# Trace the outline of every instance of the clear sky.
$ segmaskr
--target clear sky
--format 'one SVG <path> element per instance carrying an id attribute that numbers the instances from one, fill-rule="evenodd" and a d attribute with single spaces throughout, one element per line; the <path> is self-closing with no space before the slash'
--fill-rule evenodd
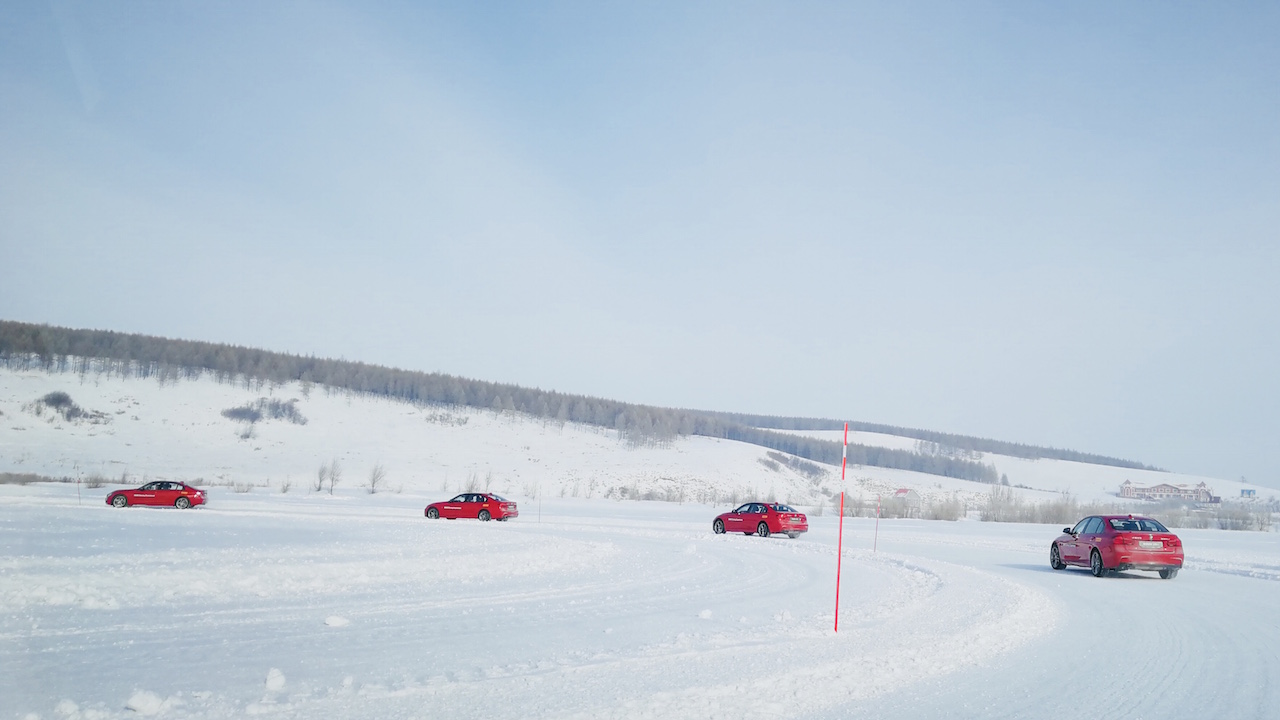
<path id="1" fill-rule="evenodd" d="M 1280 485 L 1280 3 L 812 3 L 18 2 L 0 4 L 0 318 L 223 342 L 358 360 L 658 405 L 881 422 L 1118 455 L 1176 470 Z"/>

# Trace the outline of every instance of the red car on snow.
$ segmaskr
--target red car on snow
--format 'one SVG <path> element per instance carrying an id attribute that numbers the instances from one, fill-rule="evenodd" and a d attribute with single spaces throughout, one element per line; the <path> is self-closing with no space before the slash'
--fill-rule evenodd
<path id="1" fill-rule="evenodd" d="M 518 516 L 517 504 L 493 493 L 463 493 L 448 501 L 433 503 L 427 506 L 423 512 L 426 517 L 432 519 L 444 518 L 448 519 L 467 518 L 474 518 L 484 521 L 492 519 L 503 521 Z"/>
<path id="2" fill-rule="evenodd" d="M 182 509 L 205 504 L 206 496 L 203 490 L 178 482 L 154 481 L 135 489 L 113 491 L 107 496 L 106 503 L 117 508 L 123 508 L 132 505 L 171 506 Z"/>
<path id="3" fill-rule="evenodd" d="M 768 537 L 772 534 L 784 533 L 789 537 L 794 539 L 808 530 L 807 517 L 802 513 L 787 505 L 775 503 L 749 502 L 730 512 L 717 516 L 713 522 L 713 531 L 717 534 L 723 534 L 727 532 L 741 532 L 746 535 L 756 534 L 762 537 Z"/>
<path id="4" fill-rule="evenodd" d="M 1050 551 L 1050 566 L 1057 571 L 1071 565 L 1088 567 L 1094 576 L 1102 577 L 1108 573 L 1132 569 L 1158 572 L 1161 578 L 1170 579 L 1175 578 L 1184 563 L 1184 553 L 1181 540 L 1158 521 L 1143 516 L 1123 515 L 1119 516 L 1093 516 L 1084 518 L 1072 528 L 1063 528 L 1063 534 L 1052 543 Z"/>

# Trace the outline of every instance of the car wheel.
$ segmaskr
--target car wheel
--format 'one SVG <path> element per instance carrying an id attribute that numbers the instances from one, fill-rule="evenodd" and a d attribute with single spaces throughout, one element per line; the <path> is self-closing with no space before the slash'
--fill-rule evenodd
<path id="1" fill-rule="evenodd" d="M 127 506 L 128 502 L 127 498 L 123 495 L 116 495 L 112 500 L 112 505 L 117 508 L 123 508 Z"/>
<path id="2" fill-rule="evenodd" d="M 186 497 L 180 497 L 175 500 L 175 507 L 178 509 L 185 509 L 189 508 L 191 504 L 189 499 Z"/>
<path id="3" fill-rule="evenodd" d="M 426 517 L 433 520 L 439 518 L 439 512 L 437 508 L 432 507 L 427 509 L 426 513 Z"/>
<path id="4" fill-rule="evenodd" d="M 1166 568 L 1159 571 L 1159 576 L 1163 579 L 1174 579 L 1178 575 L 1179 569 L 1177 568 Z"/>
<path id="5" fill-rule="evenodd" d="M 481 510 L 478 515 L 478 519 L 481 521 L 489 521 L 491 516 L 487 510 Z"/>
<path id="6" fill-rule="evenodd" d="M 1090 569 L 1092 574 L 1096 577 L 1103 577 L 1108 573 L 1104 565 L 1100 554 L 1096 549 L 1091 553 L 1090 564 Z"/>
<path id="7" fill-rule="evenodd" d="M 725 530 L 724 521 L 718 519 L 713 522 L 713 532 L 716 534 L 724 534 Z"/>
<path id="8" fill-rule="evenodd" d="M 1052 569 L 1057 570 L 1065 569 L 1066 565 L 1061 560 L 1058 546 L 1054 543 L 1051 547 L 1050 556 L 1050 565 Z"/>
<path id="9" fill-rule="evenodd" d="M 766 523 L 760 522 L 757 528 L 757 535 L 762 538 L 766 538 L 770 536 L 770 531 Z"/>

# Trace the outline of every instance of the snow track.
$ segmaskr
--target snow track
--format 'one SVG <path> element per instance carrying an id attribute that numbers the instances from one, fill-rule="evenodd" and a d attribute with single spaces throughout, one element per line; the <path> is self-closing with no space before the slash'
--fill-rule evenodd
<path id="1" fill-rule="evenodd" d="M 132 717 L 149 712 L 168 717 L 395 718 L 475 718 L 509 715 L 531 718 L 877 717 L 990 716 L 1022 717 L 1060 696 L 1042 683 L 1061 653 L 1081 653 L 1108 667 L 1099 688 L 1126 717 L 1142 717 L 1190 682 L 1212 687 L 1227 671 L 1255 683 L 1248 693 L 1231 695 L 1246 709 L 1275 698 L 1275 650 L 1260 668 L 1241 656 L 1207 667 L 1196 655 L 1223 633 L 1250 647 L 1248 634 L 1230 617 L 1192 629 L 1149 619 L 1148 608 L 1181 592 L 1212 602 L 1215 577 L 1252 588 L 1270 581 L 1190 570 L 1172 584 L 1135 574 L 1099 581 L 1080 571 L 1050 572 L 1037 547 L 1045 529 L 966 523 L 884 523 L 879 554 L 867 551 L 867 523 L 848 522 L 840 634 L 833 633 L 834 518 L 812 518 L 814 532 L 797 540 L 711 535 L 707 506 L 587 501 L 548 501 L 539 524 L 532 506 L 512 522 L 428 521 L 420 515 L 427 499 L 408 496 L 219 495 L 210 507 L 189 511 L 107 508 L 99 496 L 78 507 L 65 486 L 0 487 L 0 618 L 0 717 Z M 1265 560 L 1265 549 L 1235 548 L 1202 562 Z M 1102 648 L 1111 642 L 1134 648 L 1118 665 Z M 1119 610 L 1094 607 L 1098 597 L 1118 599 Z M 1150 687 L 1155 696 L 1125 692 L 1134 681 Z"/>

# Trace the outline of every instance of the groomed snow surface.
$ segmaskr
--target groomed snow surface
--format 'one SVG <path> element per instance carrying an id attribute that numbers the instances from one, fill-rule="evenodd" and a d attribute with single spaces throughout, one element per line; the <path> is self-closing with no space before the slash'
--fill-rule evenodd
<path id="1" fill-rule="evenodd" d="M 434 494 L 368 494 L 353 488 L 329 494 L 238 493 L 214 487 L 209 506 L 188 510 L 107 507 L 107 490 L 52 483 L 0 488 L 0 718 L 489 718 L 858 718 L 1273 717 L 1280 704 L 1280 534 L 1183 530 L 1188 567 L 1172 582 L 1136 571 L 1098 580 L 1081 569 L 1050 571 L 1046 552 L 1059 527 L 962 522 L 886 520 L 846 519 L 840 633 L 832 632 L 837 517 L 811 517 L 812 532 L 797 539 L 712 535 L 710 521 L 724 506 L 568 498 L 524 502 L 511 522 L 426 520 L 421 511 Z"/>

